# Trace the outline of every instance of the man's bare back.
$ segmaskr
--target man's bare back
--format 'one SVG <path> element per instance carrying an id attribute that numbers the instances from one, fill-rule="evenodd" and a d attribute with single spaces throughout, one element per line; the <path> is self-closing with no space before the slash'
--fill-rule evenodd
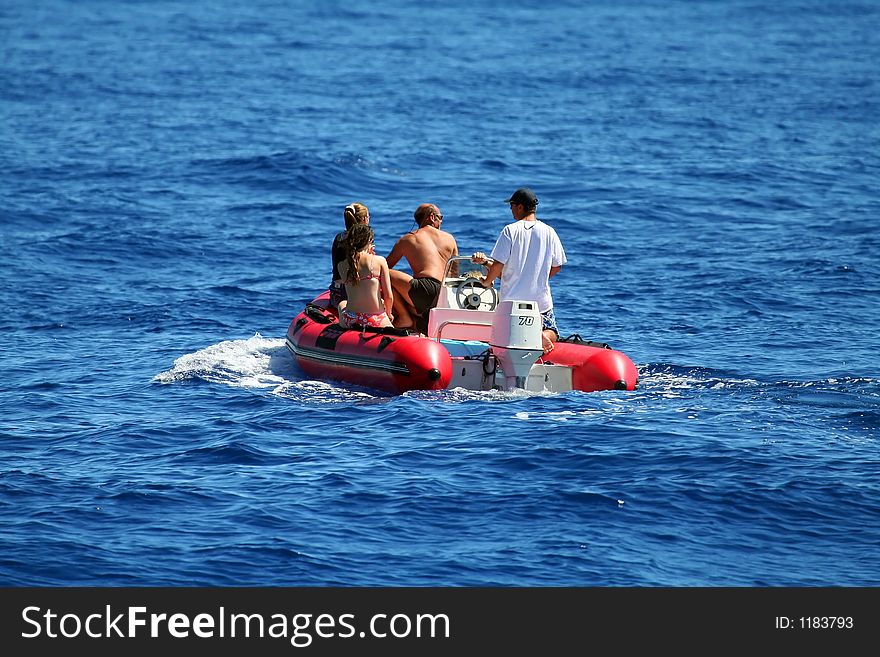
<path id="1" fill-rule="evenodd" d="M 394 289 L 395 309 L 395 326 L 402 328 L 409 328 L 416 325 L 415 318 L 421 317 L 423 327 L 427 321 L 424 308 L 418 308 L 410 296 L 411 287 L 414 279 L 430 278 L 442 283 L 448 259 L 458 254 L 457 244 L 453 236 L 439 228 L 443 218 L 438 207 L 431 204 L 422 204 L 416 211 L 415 216 L 419 228 L 402 236 L 393 247 L 387 258 L 389 267 L 394 267 L 401 259 L 405 258 L 413 272 L 412 277 L 403 272 L 391 269 L 391 281 Z M 425 306 L 423 298 L 421 305 Z"/>
<path id="2" fill-rule="evenodd" d="M 442 281 L 447 263 L 452 256 L 457 255 L 457 246 L 454 238 L 450 234 L 428 225 L 423 227 L 400 238 L 393 248 L 387 259 L 392 267 L 404 257 L 407 261 L 415 278 L 430 277 Z"/>

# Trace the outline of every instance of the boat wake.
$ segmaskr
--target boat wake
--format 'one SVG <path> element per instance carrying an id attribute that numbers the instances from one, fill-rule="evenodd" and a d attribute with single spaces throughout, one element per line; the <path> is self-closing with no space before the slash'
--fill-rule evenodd
<path id="1" fill-rule="evenodd" d="M 697 389 L 701 390 L 733 388 L 735 389 L 750 388 L 761 385 L 758 380 L 704 367 L 683 367 L 664 363 L 644 366 L 639 368 L 640 376 L 640 391 L 672 397 L 681 396 L 690 390 Z"/>
<path id="2" fill-rule="evenodd" d="M 204 382 L 242 388 L 261 389 L 285 398 L 308 404 L 344 404 L 380 401 L 388 397 L 369 390 L 306 378 L 291 357 L 282 338 L 266 338 L 258 333 L 248 339 L 223 341 L 177 358 L 171 368 L 155 376 L 152 381 L 163 384 L 190 382 Z"/>
<path id="3" fill-rule="evenodd" d="M 877 400 L 879 380 L 849 377 L 810 381 L 790 381 L 762 380 L 712 368 L 656 363 L 639 366 L 640 383 L 637 391 L 623 394 L 616 391 L 604 394 L 574 392 L 475 390 L 462 388 L 434 391 L 410 391 L 399 396 L 407 399 L 455 404 L 503 402 L 525 398 L 591 396 L 590 413 L 609 413 L 639 404 L 649 399 L 677 399 L 716 393 L 782 396 L 803 392 L 857 392 L 860 396 Z M 177 358 L 171 368 L 154 376 L 153 381 L 159 383 L 204 382 L 242 388 L 258 389 L 294 401 L 310 405 L 384 403 L 395 397 L 388 394 L 347 384 L 317 380 L 307 377 L 289 354 L 283 338 L 268 338 L 256 333 L 252 338 L 223 341 Z M 568 409 L 553 416 L 561 422 L 571 419 Z M 535 414 L 524 411 L 516 420 L 535 419 Z"/>
<path id="4" fill-rule="evenodd" d="M 266 338 L 258 333 L 251 338 L 223 341 L 177 358 L 170 369 L 155 375 L 153 382 L 167 384 L 191 382 L 204 382 L 243 388 L 262 389 L 285 398 L 308 404 L 366 402 L 388 400 L 389 394 L 348 384 L 316 380 L 306 377 L 289 353 L 282 338 Z M 546 391 L 502 390 L 475 391 L 461 388 L 437 391 L 410 391 L 400 396 L 416 400 L 430 400 L 448 403 L 464 403 L 472 401 L 508 401 L 512 399 L 548 396 L 556 396 L 560 394 Z"/>
<path id="5" fill-rule="evenodd" d="M 165 384 L 192 381 L 202 381 L 246 388 L 275 388 L 287 384 L 291 378 L 295 378 L 298 370 L 287 354 L 283 339 L 265 338 L 259 334 L 245 340 L 227 340 L 177 358 L 171 369 L 156 375 L 152 381 Z"/>
<path id="6" fill-rule="evenodd" d="M 686 367 L 663 363 L 658 363 L 639 366 L 640 390 L 653 393 L 678 396 L 689 390 L 742 390 L 778 388 L 783 389 L 821 389 L 825 388 L 846 391 L 862 390 L 870 393 L 880 383 L 880 379 L 867 377 L 847 376 L 830 377 L 811 380 L 779 380 L 771 378 L 758 379 L 727 371 L 695 366 Z"/>

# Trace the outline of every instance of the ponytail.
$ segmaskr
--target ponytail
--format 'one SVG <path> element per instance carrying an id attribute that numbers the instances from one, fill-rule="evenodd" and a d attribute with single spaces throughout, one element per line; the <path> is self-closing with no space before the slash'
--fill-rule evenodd
<path id="1" fill-rule="evenodd" d="M 344 209 L 344 215 L 345 225 L 347 230 L 357 224 L 366 223 L 369 218 L 369 211 L 367 207 L 361 203 L 353 203 L 348 205 Z"/>

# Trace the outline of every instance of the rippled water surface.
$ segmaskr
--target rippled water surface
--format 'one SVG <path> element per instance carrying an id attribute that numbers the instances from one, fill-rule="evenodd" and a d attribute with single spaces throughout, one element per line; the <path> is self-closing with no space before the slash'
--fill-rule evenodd
<path id="1" fill-rule="evenodd" d="M 0 582 L 9 585 L 381 585 L 750 586 L 879 585 L 880 283 L 879 6 L 869 2 L 453 2 L 435 6 L 404 2 L 27 2 L 11 0 L 0 6 L 0 322 L 3 383 L 0 394 Z M 502 200 L 522 184 L 536 189 L 541 217 L 557 228 L 570 262 L 552 282 L 561 332 L 609 342 L 637 362 L 642 383 L 636 392 L 532 394 L 456 390 L 391 396 L 305 377 L 283 347 L 287 323 L 328 283 L 329 246 L 350 201 L 367 203 L 382 254 L 412 225 L 412 212 L 421 201 L 437 202 L 462 251 L 488 250 L 510 214 Z"/>

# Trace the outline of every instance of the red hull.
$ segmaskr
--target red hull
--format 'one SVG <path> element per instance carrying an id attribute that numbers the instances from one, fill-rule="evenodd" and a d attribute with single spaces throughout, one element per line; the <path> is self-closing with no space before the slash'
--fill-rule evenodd
<path id="1" fill-rule="evenodd" d="M 338 324 L 335 309 L 329 306 L 329 293 L 324 292 L 291 322 L 287 335 L 287 345 L 301 368 L 307 375 L 320 379 L 330 379 L 398 394 L 411 390 L 441 390 L 447 388 L 452 378 L 453 359 L 441 343 L 429 338 L 413 335 L 384 334 L 374 331 L 344 330 Z M 545 363 L 567 366 L 572 369 L 572 389 L 587 392 L 606 390 L 634 390 L 638 382 L 638 371 L 630 359 L 623 353 L 591 343 L 575 342 L 557 342 L 552 352 L 543 358 Z"/>
<path id="2" fill-rule="evenodd" d="M 287 344 L 303 371 L 316 378 L 336 380 L 398 394 L 411 390 L 438 390 L 447 388 L 452 376 L 452 360 L 447 350 L 438 342 L 417 336 L 384 335 L 378 332 L 341 329 L 337 323 L 337 315 L 328 305 L 329 293 L 324 293 L 311 303 L 312 311 L 304 310 L 291 322 L 287 335 Z"/>
<path id="3" fill-rule="evenodd" d="M 544 357 L 544 362 L 572 367 L 572 389 L 588 392 L 603 390 L 634 390 L 638 382 L 638 371 L 633 362 L 623 353 L 612 349 L 571 342 L 556 342 L 553 351 Z"/>

